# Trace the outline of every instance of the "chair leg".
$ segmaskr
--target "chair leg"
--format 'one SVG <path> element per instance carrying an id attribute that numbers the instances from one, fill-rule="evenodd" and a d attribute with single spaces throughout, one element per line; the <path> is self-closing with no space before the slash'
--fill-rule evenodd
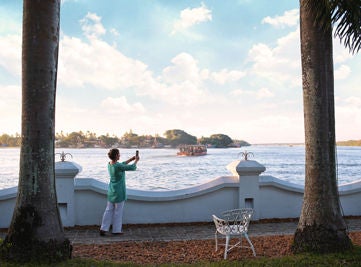
<path id="1" fill-rule="evenodd" d="M 247 234 L 245 234 L 245 238 L 246 238 L 250 246 L 254 256 L 256 256 L 256 253 L 254 247 Z"/>
<path id="2" fill-rule="evenodd" d="M 229 235 L 226 235 L 226 241 L 224 255 L 224 259 L 228 258 L 227 257 L 227 254 L 229 245 L 230 237 Z"/>
<path id="3" fill-rule="evenodd" d="M 218 249 L 218 239 L 217 230 L 215 233 L 215 251 L 219 250 Z"/>

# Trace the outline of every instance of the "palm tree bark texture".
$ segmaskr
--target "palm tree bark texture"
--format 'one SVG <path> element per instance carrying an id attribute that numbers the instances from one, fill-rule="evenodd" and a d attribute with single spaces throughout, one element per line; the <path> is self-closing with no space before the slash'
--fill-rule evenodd
<path id="1" fill-rule="evenodd" d="M 315 21 L 316 15 L 316 9 L 308 7 L 309 0 L 300 0 L 300 21 L 302 76 L 303 86 L 304 117 L 306 158 L 305 175 L 305 191 L 302 209 L 292 248 L 294 252 L 334 252 L 347 250 L 352 248 L 352 244 L 348 236 L 347 228 L 341 212 L 337 185 L 336 164 L 334 90 L 331 14 L 328 18 L 330 26 L 325 28 Z"/>
<path id="2" fill-rule="evenodd" d="M 2 256 L 8 260 L 26 262 L 31 261 L 50 262 L 68 259 L 71 255 L 71 246 L 69 240 L 65 237 L 57 205 L 57 200 L 55 184 L 54 152 L 55 128 L 55 105 L 59 40 L 60 6 L 60 0 L 47 1 L 41 0 L 24 0 L 23 5 L 22 75 L 22 142 L 21 146 L 19 180 L 17 198 L 12 220 L 6 237 L 2 245 Z"/>

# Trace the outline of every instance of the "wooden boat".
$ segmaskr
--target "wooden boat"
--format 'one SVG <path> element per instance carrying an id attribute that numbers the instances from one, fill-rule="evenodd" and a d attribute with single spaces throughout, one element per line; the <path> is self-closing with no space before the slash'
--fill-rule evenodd
<path id="1" fill-rule="evenodd" d="M 179 156 L 199 156 L 206 155 L 207 153 L 207 147 L 204 145 L 183 145 L 179 146 L 179 152 L 176 154 Z"/>

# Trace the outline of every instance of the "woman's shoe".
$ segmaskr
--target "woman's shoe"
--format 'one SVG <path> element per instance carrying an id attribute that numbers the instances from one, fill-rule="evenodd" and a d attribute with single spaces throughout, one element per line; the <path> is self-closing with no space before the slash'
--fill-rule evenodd
<path id="1" fill-rule="evenodd" d="M 118 232 L 120 233 L 112 233 L 113 235 L 118 236 L 123 235 L 123 232 Z"/>
<path id="2" fill-rule="evenodd" d="M 105 236 L 106 231 L 100 230 L 99 232 L 100 236 Z"/>

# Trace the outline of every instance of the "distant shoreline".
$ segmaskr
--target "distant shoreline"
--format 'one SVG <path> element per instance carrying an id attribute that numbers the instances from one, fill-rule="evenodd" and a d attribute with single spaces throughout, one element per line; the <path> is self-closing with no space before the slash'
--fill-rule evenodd
<path id="1" fill-rule="evenodd" d="M 306 144 L 302 143 L 258 143 L 256 144 L 251 144 L 248 146 L 287 146 L 291 147 L 296 146 L 303 146 Z M 335 144 L 338 146 L 345 146 L 360 147 L 361 145 L 361 140 L 359 141 L 340 141 Z M 147 147 L 138 147 L 136 148 L 143 149 L 171 149 L 168 147 L 161 147 L 157 148 Z M 0 148 L 20 148 L 20 146 L 0 146 Z M 56 149 L 63 149 L 65 148 L 76 149 L 76 147 L 56 147 Z M 88 148 L 102 148 L 108 149 L 105 147 L 88 147 Z M 227 147 L 230 148 L 236 148 L 247 147 L 245 146 L 242 146 L 238 147 Z M 86 149 L 87 147 L 80 147 L 79 149 Z M 129 149 L 133 149 L 135 147 L 129 147 Z M 126 149 L 128 148 L 124 147 L 122 148 Z M 226 147 L 221 147 L 224 148 L 228 148 Z M 172 148 L 175 149 L 177 148 Z"/>

